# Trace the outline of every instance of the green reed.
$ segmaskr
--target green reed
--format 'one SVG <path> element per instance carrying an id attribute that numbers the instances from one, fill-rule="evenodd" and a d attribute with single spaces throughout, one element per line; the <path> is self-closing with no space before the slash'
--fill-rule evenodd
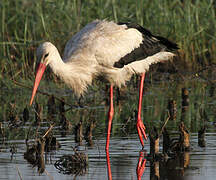
<path id="1" fill-rule="evenodd" d="M 196 65 L 207 65 L 215 61 L 216 53 L 216 35 L 215 31 L 216 27 L 215 14 L 216 4 L 214 0 L 198 0 L 194 1 L 190 0 L 186 1 L 178 0 L 154 0 L 150 1 L 144 0 L 126 0 L 122 1 L 114 0 L 73 0 L 69 1 L 47 0 L 32 1 L 26 0 L 2 0 L 0 4 L 0 17 L 1 21 L 0 32 L 0 44 L 1 48 L 0 55 L 0 77 L 8 75 L 11 77 L 22 77 L 27 78 L 31 76 L 34 71 L 35 65 L 35 50 L 39 43 L 46 41 L 52 41 L 62 53 L 66 42 L 71 36 L 82 28 L 86 24 L 95 19 L 106 19 L 118 22 L 127 22 L 125 21 L 137 22 L 150 30 L 154 33 L 168 38 L 178 43 L 180 47 L 179 54 L 181 60 L 189 67 Z"/>

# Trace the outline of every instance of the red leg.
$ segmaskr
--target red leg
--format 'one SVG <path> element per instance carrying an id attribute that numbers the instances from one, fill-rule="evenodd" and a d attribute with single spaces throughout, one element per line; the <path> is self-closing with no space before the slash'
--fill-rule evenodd
<path id="1" fill-rule="evenodd" d="M 109 151 L 109 146 L 110 136 L 112 121 L 113 116 L 114 112 L 113 103 L 113 87 L 111 84 L 110 89 L 110 107 L 108 115 L 108 127 L 107 134 L 106 147 L 106 151 Z"/>
<path id="2" fill-rule="evenodd" d="M 145 131 L 145 127 L 141 119 L 141 114 L 142 102 L 143 90 L 143 86 L 145 77 L 145 73 L 143 73 L 141 77 L 140 85 L 139 96 L 138 114 L 137 121 L 137 129 L 140 141 L 143 147 L 144 147 L 144 144 L 143 137 L 146 141 L 147 139 L 147 137 Z"/>

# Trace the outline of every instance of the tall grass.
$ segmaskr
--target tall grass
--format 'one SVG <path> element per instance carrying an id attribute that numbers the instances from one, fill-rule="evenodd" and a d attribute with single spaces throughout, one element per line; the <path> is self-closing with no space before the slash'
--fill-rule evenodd
<path id="1" fill-rule="evenodd" d="M 216 31 L 215 33 L 216 26 L 216 4 L 214 0 L 198 0 L 194 1 L 190 0 L 154 0 L 150 1 L 146 0 L 126 0 L 122 1 L 114 0 L 70 0 L 72 1 L 44 0 L 33 1 L 25 0 L 1 0 L 0 7 L 0 17 L 1 21 L 0 32 L 0 77 L 8 76 L 17 77 L 17 76 L 27 78 L 31 76 L 34 71 L 35 63 L 35 48 L 43 41 L 52 41 L 62 53 L 66 41 L 77 31 L 78 31 L 86 24 L 95 19 L 105 19 L 124 22 L 129 21 L 138 23 L 144 26 L 150 30 L 155 34 L 161 35 L 170 39 L 178 43 L 181 49 L 180 54 L 181 60 L 190 67 L 197 64 L 205 65 L 216 61 Z"/>

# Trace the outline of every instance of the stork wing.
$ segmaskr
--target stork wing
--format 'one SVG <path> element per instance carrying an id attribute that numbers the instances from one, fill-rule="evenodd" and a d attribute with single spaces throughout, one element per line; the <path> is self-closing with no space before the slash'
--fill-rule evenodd
<path id="1" fill-rule="evenodd" d="M 73 56 L 77 50 L 78 51 L 83 50 L 87 44 L 89 44 L 90 37 L 92 36 L 91 34 L 95 31 L 95 27 L 99 24 L 100 21 L 96 20 L 91 23 L 88 24 L 82 29 L 73 36 L 67 43 L 64 50 L 63 58 L 64 62 L 67 62 L 73 59 Z"/>
<path id="2" fill-rule="evenodd" d="M 167 49 L 166 47 L 172 43 L 164 38 L 160 37 L 154 36 L 147 30 L 138 25 L 130 24 L 129 23 L 125 24 L 121 23 L 117 24 L 113 22 L 101 21 L 97 20 L 87 25 L 79 32 L 72 37 L 68 42 L 65 48 L 63 60 L 67 62 L 75 60 L 78 56 L 87 61 L 97 61 L 98 64 L 105 66 L 109 66 L 122 67 L 127 64 L 134 61 L 143 59 L 148 56 Z"/>

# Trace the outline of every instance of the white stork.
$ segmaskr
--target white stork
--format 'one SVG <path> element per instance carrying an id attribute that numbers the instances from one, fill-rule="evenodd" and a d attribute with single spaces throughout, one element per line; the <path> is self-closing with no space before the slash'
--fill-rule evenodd
<path id="1" fill-rule="evenodd" d="M 178 49 L 177 45 L 162 37 L 152 35 L 151 32 L 136 24 L 128 23 L 119 23 L 109 22 L 105 20 L 96 20 L 86 25 L 79 33 L 78 31 L 67 43 L 64 50 L 63 60 L 56 47 L 51 42 L 45 42 L 40 45 L 37 50 L 37 58 L 40 62 L 37 71 L 31 99 L 30 106 L 32 103 L 41 79 L 47 65 L 49 65 L 55 74 L 61 78 L 74 92 L 78 97 L 86 91 L 88 86 L 91 85 L 93 79 L 100 76 L 109 81 L 110 85 L 110 107 L 108 115 L 108 126 L 106 146 L 106 151 L 109 151 L 109 143 L 112 120 L 114 112 L 113 103 L 113 86 L 120 87 L 130 80 L 131 76 L 134 74 L 140 74 L 141 78 L 139 94 L 139 101 L 138 110 L 137 127 L 139 138 L 142 145 L 144 148 L 144 143 L 143 138 L 147 139 L 145 132 L 145 127 L 141 119 L 141 111 L 143 87 L 145 72 L 149 70 L 149 66 L 153 64 L 171 59 L 175 55 L 170 51 Z"/>

